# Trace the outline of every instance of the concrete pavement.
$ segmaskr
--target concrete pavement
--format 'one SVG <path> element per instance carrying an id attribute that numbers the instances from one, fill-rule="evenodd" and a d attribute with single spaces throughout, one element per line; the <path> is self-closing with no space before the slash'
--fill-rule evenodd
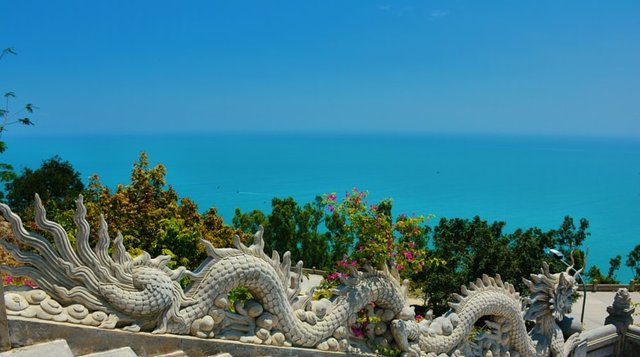
<path id="1" fill-rule="evenodd" d="M 587 291 L 586 296 L 585 312 L 584 316 L 583 327 L 586 330 L 593 329 L 604 325 L 604 321 L 608 315 L 607 307 L 612 305 L 616 292 L 591 292 Z M 574 304 L 570 316 L 574 318 L 576 321 L 580 321 L 583 301 L 583 293 L 580 291 L 580 297 Z M 640 303 L 640 292 L 631 292 L 631 302 Z M 640 307 L 637 307 L 634 319 L 634 324 L 640 324 Z"/>

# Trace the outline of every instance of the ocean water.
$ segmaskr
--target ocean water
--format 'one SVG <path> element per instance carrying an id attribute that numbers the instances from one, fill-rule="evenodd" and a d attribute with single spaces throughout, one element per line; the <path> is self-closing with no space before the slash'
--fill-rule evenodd
<path id="1" fill-rule="evenodd" d="M 588 264 L 596 264 L 606 274 L 609 258 L 619 254 L 623 256 L 623 263 L 616 277 L 627 282 L 633 275 L 625 263 L 628 252 L 640 242 L 640 140 L 591 138 L 468 135 L 243 134 L 179 135 L 103 135 L 65 136 L 5 135 L 8 148 L 1 161 L 13 164 L 16 169 L 39 167 L 41 161 L 57 154 L 72 163 L 86 181 L 91 174 L 98 174 L 102 182 L 112 187 L 128 183 L 132 165 L 142 150 L 148 153 L 151 164 L 162 163 L 167 167 L 167 182 L 175 188 L 180 196 L 194 198 L 202 211 L 214 206 L 229 224 L 236 206 L 245 212 L 254 208 L 269 212 L 271 198 L 293 196 L 299 203 L 309 202 L 317 195 L 334 192 L 341 195 L 355 187 L 370 192 L 370 201 L 393 197 L 395 214 L 433 214 L 437 217 L 472 217 L 479 214 L 483 219 L 507 221 L 506 231 L 535 226 L 545 229 L 558 228 L 565 215 L 589 219 L 591 236 L 585 241 L 590 250 Z"/>

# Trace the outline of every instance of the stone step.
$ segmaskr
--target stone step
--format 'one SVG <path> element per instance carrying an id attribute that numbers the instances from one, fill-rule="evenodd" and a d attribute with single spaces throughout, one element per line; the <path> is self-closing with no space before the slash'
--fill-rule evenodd
<path id="1" fill-rule="evenodd" d="M 0 353 L 0 357 L 41 357 L 45 356 L 66 357 L 75 357 L 65 340 L 53 340 L 55 341 L 46 342 L 20 348 L 12 349 L 12 350 Z"/>

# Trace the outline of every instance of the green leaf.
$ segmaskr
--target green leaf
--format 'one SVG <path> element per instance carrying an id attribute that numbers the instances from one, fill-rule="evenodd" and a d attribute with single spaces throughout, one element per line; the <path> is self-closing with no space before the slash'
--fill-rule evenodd
<path id="1" fill-rule="evenodd" d="M 26 112 L 33 113 L 34 109 L 39 109 L 39 108 L 30 103 L 29 103 L 25 105 L 25 109 L 28 111 Z"/>
<path id="2" fill-rule="evenodd" d="M 4 94 L 4 97 L 7 98 L 11 97 L 15 97 L 15 93 L 13 92 L 8 92 Z"/>
<path id="3" fill-rule="evenodd" d="M 19 122 L 24 125 L 34 125 L 34 124 L 30 119 L 25 117 L 25 118 L 18 119 L 18 123 Z"/>
<path id="4" fill-rule="evenodd" d="M 0 60 L 4 55 L 9 54 L 16 55 L 17 53 L 11 48 L 4 48 L 0 54 Z"/>

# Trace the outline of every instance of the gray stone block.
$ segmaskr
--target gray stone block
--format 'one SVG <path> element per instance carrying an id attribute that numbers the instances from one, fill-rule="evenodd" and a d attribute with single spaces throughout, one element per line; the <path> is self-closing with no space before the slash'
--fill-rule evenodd
<path id="1" fill-rule="evenodd" d="M 65 340 L 56 340 L 54 341 L 41 343 L 25 347 L 15 349 L 1 353 L 0 352 L 0 357 L 42 357 L 46 356 L 57 357 L 75 357 Z"/>
<path id="2" fill-rule="evenodd" d="M 138 357 L 138 355 L 129 347 L 124 347 L 120 348 L 99 352 L 84 355 L 81 357 Z"/>

